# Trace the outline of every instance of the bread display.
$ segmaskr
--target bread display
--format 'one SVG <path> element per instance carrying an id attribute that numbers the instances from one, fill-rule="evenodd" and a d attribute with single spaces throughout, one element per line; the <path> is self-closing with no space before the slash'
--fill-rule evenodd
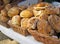
<path id="1" fill-rule="evenodd" d="M 59 8 L 57 8 L 51 5 L 52 4 L 44 3 L 40 3 L 38 4 L 33 7 L 35 9 L 32 9 L 34 14 L 35 19 L 34 20 L 30 20 L 29 18 L 28 22 L 31 22 L 27 25 L 29 25 L 29 28 L 27 29 L 30 34 L 35 38 L 35 40 L 42 42 L 44 42 L 46 44 L 60 44 L 59 42 L 60 42 L 59 36 L 60 37 L 58 33 L 60 33 L 59 31 L 60 29 L 59 30 L 59 25 L 60 21 L 59 23 L 60 19 L 59 21 L 60 17 L 59 19 L 60 15 L 59 17 L 60 12 L 59 14 Z M 37 22 L 35 21 L 37 16 L 38 20 Z M 32 18 L 33 18 L 33 17 L 32 16 Z M 32 27 L 33 27 L 33 28 L 32 29 Z M 34 29 L 34 30 L 33 31 L 33 29 Z"/>
<path id="2" fill-rule="evenodd" d="M 60 37 L 59 39 L 60 35 L 59 37 L 60 31 L 60 9 L 57 7 L 56 7 L 53 5 L 49 3 L 45 2 L 40 2 L 40 3 L 30 6 L 31 7 L 22 6 L 18 7 L 20 6 L 13 6 L 9 4 L 5 6 L 5 8 L 1 10 L 0 17 L 1 24 L 2 22 L 6 22 L 4 23 L 7 24 L 16 32 L 25 36 L 29 35 L 33 36 L 36 40 L 44 43 L 45 44 L 60 44 L 59 41 L 60 43 Z"/>

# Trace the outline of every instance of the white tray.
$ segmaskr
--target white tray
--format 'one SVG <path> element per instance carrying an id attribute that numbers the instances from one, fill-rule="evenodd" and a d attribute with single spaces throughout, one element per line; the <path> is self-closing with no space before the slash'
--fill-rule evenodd
<path id="1" fill-rule="evenodd" d="M 4 28 L 1 24 L 0 27 L 0 31 L 6 35 L 7 36 L 17 41 L 22 44 L 44 44 L 42 43 L 37 41 L 31 36 L 24 36 L 20 34 L 16 33 L 16 32 L 9 28 L 9 29 L 5 27 Z"/>

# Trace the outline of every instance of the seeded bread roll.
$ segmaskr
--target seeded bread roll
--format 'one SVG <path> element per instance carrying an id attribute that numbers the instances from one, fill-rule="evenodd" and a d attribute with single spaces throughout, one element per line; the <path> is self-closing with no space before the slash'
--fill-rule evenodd
<path id="1" fill-rule="evenodd" d="M 12 24 L 16 25 L 20 25 L 21 19 L 19 15 L 14 15 L 16 16 L 13 16 L 11 21 L 12 23 Z"/>

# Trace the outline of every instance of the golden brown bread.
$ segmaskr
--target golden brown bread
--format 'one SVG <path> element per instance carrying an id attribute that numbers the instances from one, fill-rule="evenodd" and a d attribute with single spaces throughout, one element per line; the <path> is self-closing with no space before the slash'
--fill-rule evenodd
<path id="1" fill-rule="evenodd" d="M 9 19 L 7 17 L 1 16 L 0 19 L 1 22 L 7 22 Z"/>
<path id="2" fill-rule="evenodd" d="M 2 9 L 1 12 L 1 16 L 6 16 L 4 17 L 8 16 L 7 13 L 8 12 L 4 9 Z"/>
<path id="3" fill-rule="evenodd" d="M 7 13 L 7 12 L 4 8 L 2 11 L 1 9 L 0 20 L 2 22 L 7 22 L 9 19 Z"/>
<path id="4" fill-rule="evenodd" d="M 34 15 L 35 17 L 39 17 L 43 18 L 43 16 L 46 16 L 44 17 L 46 20 L 48 16 L 48 12 L 44 11 L 46 10 L 42 10 L 36 11 L 38 10 L 33 10 Z"/>
<path id="5" fill-rule="evenodd" d="M 8 14 L 9 17 L 12 17 L 19 14 L 19 8 L 17 7 L 11 7 L 13 8 L 9 9 Z"/>
<path id="6" fill-rule="evenodd" d="M 20 25 L 21 19 L 19 15 L 16 15 L 12 17 L 11 23 L 16 25 Z"/>
<path id="7" fill-rule="evenodd" d="M 42 14 L 38 17 L 41 19 L 48 20 L 48 15 L 46 14 Z"/>
<path id="8" fill-rule="evenodd" d="M 37 25 L 37 23 L 39 20 L 39 18 L 37 17 L 31 17 L 28 21 L 28 28 L 36 29 Z"/>
<path id="9" fill-rule="evenodd" d="M 5 4 L 5 8 L 7 11 L 13 6 L 11 4 L 7 4 L 6 6 Z"/>
<path id="10" fill-rule="evenodd" d="M 49 7 L 52 7 L 53 5 L 49 3 L 45 2 L 41 2 L 37 4 L 33 7 L 37 7 L 34 9 L 38 10 L 45 9 Z"/>
<path id="11" fill-rule="evenodd" d="M 59 8 L 53 6 L 52 4 L 44 2 L 40 2 L 42 3 L 39 3 L 35 6 L 33 6 L 33 9 L 32 9 L 35 17 L 41 16 L 40 17 L 45 15 L 45 17 L 46 17 L 52 14 L 52 15 L 56 14 L 60 14 L 59 11 L 60 11 Z M 48 19 L 48 18 L 47 17 L 47 19 Z"/>
<path id="12" fill-rule="evenodd" d="M 59 31 L 60 33 L 60 17 L 56 15 L 50 15 L 48 18 L 48 20 L 53 29 L 58 33 Z"/>
<path id="13" fill-rule="evenodd" d="M 45 2 L 41 2 L 37 4 L 36 7 L 41 7 L 52 6 L 52 4 Z"/>
<path id="14" fill-rule="evenodd" d="M 20 17 L 27 18 L 29 18 L 33 16 L 33 12 L 29 10 L 24 10 L 20 13 Z"/>
<path id="15" fill-rule="evenodd" d="M 52 15 L 55 14 L 59 14 L 59 9 L 53 7 L 49 7 L 45 8 L 43 10 L 43 7 L 34 7 L 33 12 L 35 17 L 37 17 L 43 15 L 48 15 L 48 17 L 51 13 Z M 40 9 L 37 8 L 42 8 L 42 9 Z M 38 10 L 37 10 L 35 9 L 39 9 Z"/>
<path id="16" fill-rule="evenodd" d="M 53 35 L 54 33 L 53 29 L 51 27 L 48 22 L 49 21 L 43 20 L 45 19 L 40 19 L 37 24 L 37 26 L 38 32 L 46 35 Z"/>
<path id="17" fill-rule="evenodd" d="M 8 5 L 6 5 L 5 9 L 8 11 L 8 16 L 12 18 L 10 21 L 10 22 L 8 22 L 8 23 L 12 29 L 13 28 L 14 31 L 19 33 L 23 35 L 28 35 L 29 33 L 34 36 L 35 39 L 44 42 L 45 44 L 59 44 L 59 41 L 58 38 L 55 38 L 51 36 L 56 36 L 56 35 L 54 35 L 55 34 L 54 31 L 58 32 L 59 33 L 60 32 L 59 26 L 60 26 L 60 18 L 56 16 L 55 16 L 55 14 L 58 14 L 59 16 L 60 12 L 59 12 L 59 8 L 56 8 L 56 7 L 52 6 L 52 4 L 49 3 L 43 2 L 37 4 L 37 5 L 33 5 L 27 8 L 27 7 L 26 8 L 24 6 L 18 7 L 18 6 L 15 6 L 11 8 L 11 5 L 8 4 Z M 5 17 L 7 14 L 6 14 L 6 11 L 4 10 L 3 12 L 1 11 L 1 14 L 3 15 L 2 18 L 0 17 L 3 22 L 5 21 L 7 23 L 8 20 L 5 19 L 8 19 L 8 17 Z M 52 15 L 52 17 L 49 16 Z M 19 16 L 19 14 L 21 15 Z M 48 22 L 48 21 L 50 21 Z M 56 23 L 56 22 L 58 22 Z M 51 23 L 49 24 L 49 23 Z M 52 29 L 52 28 L 54 28 Z M 28 32 L 30 32 L 28 33 Z M 10 9 L 11 8 L 11 9 Z M 22 11 L 22 12 L 21 11 Z M 3 17 L 4 17 L 4 18 Z M 5 20 L 6 20 L 6 21 Z M 28 30 L 28 31 L 27 31 Z"/>
<path id="18" fill-rule="evenodd" d="M 2 25 L 6 27 L 10 27 L 9 26 L 7 23 L 9 19 L 8 14 L 7 16 L 7 12 L 4 8 L 2 11 L 1 9 L 0 20 L 0 25 Z"/>
<path id="19" fill-rule="evenodd" d="M 24 18 L 22 19 L 21 20 L 21 27 L 27 29 L 29 24 L 28 23 L 29 18 Z"/>

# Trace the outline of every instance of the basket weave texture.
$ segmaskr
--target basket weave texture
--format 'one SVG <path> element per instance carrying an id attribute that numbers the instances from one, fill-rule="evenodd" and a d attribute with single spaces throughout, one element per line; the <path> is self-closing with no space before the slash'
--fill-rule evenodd
<path id="1" fill-rule="evenodd" d="M 59 39 L 48 36 L 45 35 L 37 32 L 36 30 L 28 30 L 28 31 L 36 40 L 44 43 L 45 44 L 60 44 L 60 40 Z"/>
<path id="2" fill-rule="evenodd" d="M 14 25 L 10 22 L 8 23 L 11 28 L 13 28 L 14 31 L 21 34 L 25 36 L 29 35 L 28 31 L 26 31 L 28 30 L 20 27 L 21 26 L 15 25 Z"/>

